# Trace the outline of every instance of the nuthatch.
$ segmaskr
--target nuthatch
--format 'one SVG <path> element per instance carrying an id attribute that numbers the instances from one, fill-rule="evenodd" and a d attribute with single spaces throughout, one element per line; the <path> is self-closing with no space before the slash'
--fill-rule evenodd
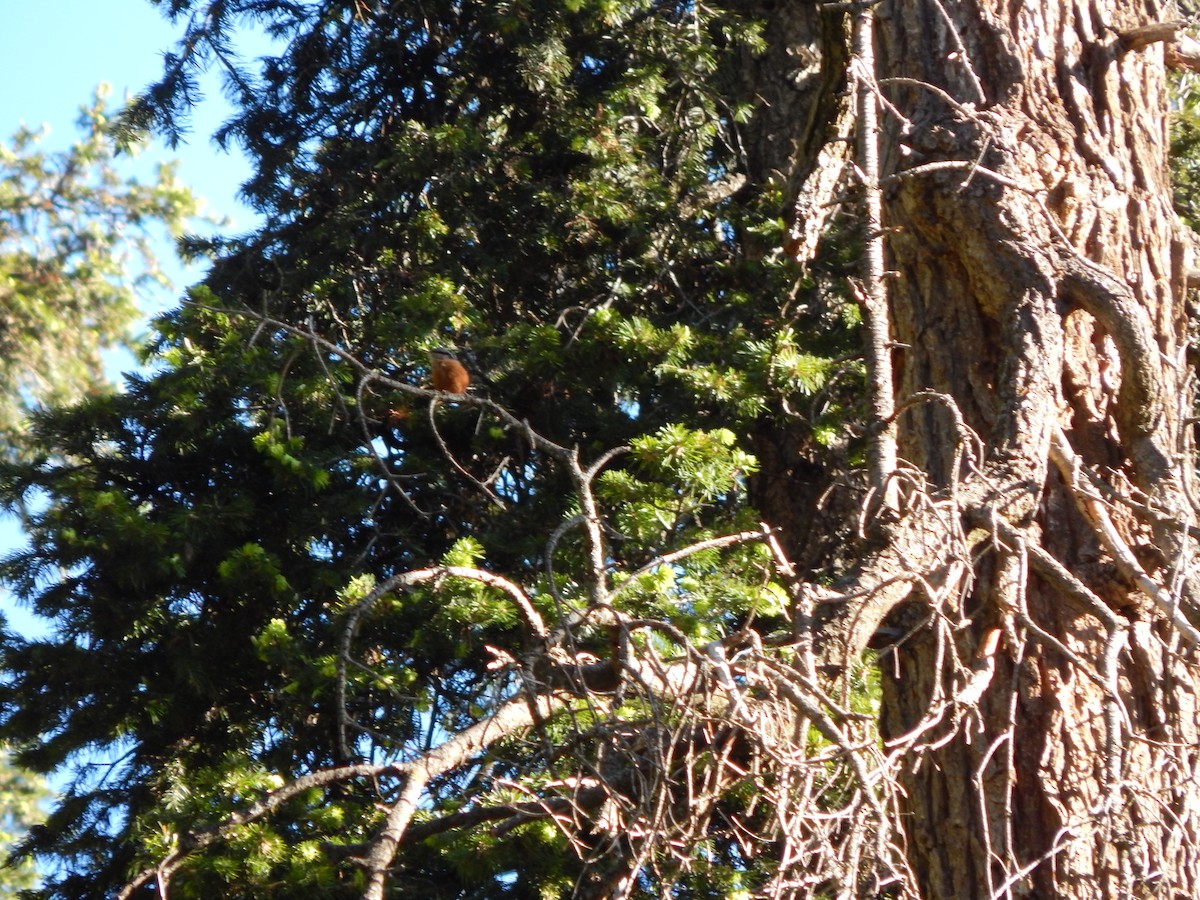
<path id="1" fill-rule="evenodd" d="M 468 371 L 451 350 L 444 348 L 438 348 L 430 351 L 432 384 L 435 391 L 457 394 L 465 394 L 470 383 L 470 375 Z"/>

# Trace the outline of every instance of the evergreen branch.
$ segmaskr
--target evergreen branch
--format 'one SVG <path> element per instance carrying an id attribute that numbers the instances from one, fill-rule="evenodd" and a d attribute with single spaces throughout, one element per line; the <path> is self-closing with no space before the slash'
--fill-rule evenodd
<path id="1" fill-rule="evenodd" d="M 465 729 L 411 762 L 380 765 L 360 764 L 319 771 L 299 778 L 273 791 L 244 810 L 230 814 L 219 825 L 189 832 L 180 839 L 180 846 L 155 865 L 142 870 L 117 893 L 117 900 L 129 900 L 137 890 L 149 884 L 161 873 L 168 875 L 177 870 L 189 856 L 231 836 L 241 827 L 263 818 L 285 803 L 309 790 L 356 779 L 394 777 L 404 782 L 400 794 L 390 807 L 383 827 L 368 844 L 365 856 L 357 861 L 367 870 L 368 884 L 362 900 L 381 900 L 389 866 L 423 790 L 431 779 L 457 768 L 494 743 L 549 717 L 568 703 L 564 697 L 539 696 L 530 698 L 521 697 L 507 703 L 490 716 Z"/>
<path id="2" fill-rule="evenodd" d="M 290 800 L 310 790 L 356 779 L 370 779 L 403 774 L 402 766 L 361 764 L 322 770 L 299 778 L 274 790 L 245 809 L 231 814 L 220 823 L 210 828 L 191 831 L 180 837 L 179 847 L 154 865 L 144 869 L 124 886 L 117 895 L 117 900 L 127 900 L 140 888 L 150 883 L 162 873 L 169 877 L 189 856 L 231 836 L 241 827 L 263 818 Z"/>
<path id="3" fill-rule="evenodd" d="M 392 576 L 374 589 L 351 610 L 344 626 L 339 647 L 336 693 L 339 721 L 339 745 L 344 758 L 352 757 L 345 729 L 351 720 L 347 712 L 346 698 L 347 669 L 350 659 L 350 649 L 362 619 L 381 598 L 394 591 L 445 577 L 459 577 L 477 581 L 499 589 L 512 597 L 534 636 L 544 642 L 549 635 L 543 620 L 525 593 L 513 583 L 497 575 L 475 568 L 456 566 L 436 566 Z"/>
<path id="4" fill-rule="evenodd" d="M 618 455 L 628 451 L 625 447 L 610 448 L 585 468 L 579 459 L 579 448 L 559 444 L 534 431 L 527 421 L 520 420 L 500 404 L 488 398 L 465 395 L 454 399 L 460 404 L 485 409 L 496 415 L 508 429 L 525 437 L 531 447 L 547 453 L 564 467 L 575 488 L 581 506 L 586 535 L 591 577 L 591 603 L 603 603 L 607 594 L 607 568 L 602 523 L 591 485 L 600 470 Z M 310 342 L 336 356 L 349 365 L 363 378 L 409 395 L 436 402 L 443 396 L 441 392 L 416 386 L 389 376 L 365 364 L 352 353 L 308 328 L 302 328 L 248 308 L 228 308 L 190 302 L 193 307 L 232 316 L 249 318 Z"/>

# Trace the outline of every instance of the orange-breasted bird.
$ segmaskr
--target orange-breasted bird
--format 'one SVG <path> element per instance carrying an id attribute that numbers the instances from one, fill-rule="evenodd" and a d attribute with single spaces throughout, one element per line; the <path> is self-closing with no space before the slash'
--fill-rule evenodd
<path id="1" fill-rule="evenodd" d="M 430 351 L 432 383 L 434 390 L 454 394 L 465 394 L 471 380 L 470 375 L 467 369 L 451 350 L 444 348 L 438 348 Z"/>

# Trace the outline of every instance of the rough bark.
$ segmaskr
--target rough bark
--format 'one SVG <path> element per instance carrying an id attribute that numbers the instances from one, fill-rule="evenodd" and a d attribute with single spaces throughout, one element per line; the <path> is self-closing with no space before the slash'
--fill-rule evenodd
<path id="1" fill-rule="evenodd" d="M 913 604 L 892 611 L 891 626 L 914 631 L 885 664 L 884 736 L 896 740 L 923 719 L 978 656 L 976 647 L 990 628 L 1004 633 L 989 686 L 971 715 L 946 715 L 904 773 L 910 861 L 923 897 L 1012 896 L 1197 896 L 1197 801 L 1188 784 L 1196 763 L 1195 665 L 1187 644 L 1098 534 L 1078 494 L 1051 461 L 1051 445 L 1060 433 L 1086 470 L 1113 493 L 1137 498 L 1156 513 L 1142 516 L 1117 503 L 1107 513 L 1144 572 L 1190 615 L 1190 473 L 1181 463 L 1190 393 L 1184 366 L 1184 278 L 1167 177 L 1163 47 L 1153 43 L 1128 52 L 1121 33 L 1168 16 L 1158 4 L 985 2 L 881 5 L 878 9 L 878 82 L 893 114 L 885 117 L 893 315 L 900 402 L 929 391 L 952 398 L 966 426 L 982 440 L 983 456 L 971 460 L 945 402 L 918 402 L 900 417 L 900 455 L 920 472 L 931 495 L 961 486 L 978 526 L 993 536 L 970 540 L 975 575 L 950 592 L 915 591 Z M 1029 564 L 1029 546 L 1047 553 L 1104 605 L 1103 610 Z M 1000 520 L 1013 540 L 999 539 Z"/>
<path id="2" fill-rule="evenodd" d="M 789 219 L 788 251 L 803 261 L 809 260 L 837 207 L 834 194 L 845 187 L 845 170 L 851 155 L 852 108 L 847 90 L 848 31 L 842 14 L 810 5 L 757 0 L 743 8 L 746 17 L 762 22 L 768 38 L 761 53 L 745 52 L 738 66 L 740 95 L 758 98 L 754 114 L 746 124 L 741 138 L 746 154 L 747 191 L 781 190 L 790 200 L 784 215 Z M 816 506 L 829 485 L 812 440 L 810 423 L 797 417 L 758 428 L 749 437 L 761 469 L 750 485 L 753 504 L 774 527 L 792 559 L 803 569 L 818 564 L 827 545 L 823 535 L 830 530 L 829 516 L 821 517 Z M 749 233 L 741 236 L 749 252 L 768 253 L 778 249 Z"/>

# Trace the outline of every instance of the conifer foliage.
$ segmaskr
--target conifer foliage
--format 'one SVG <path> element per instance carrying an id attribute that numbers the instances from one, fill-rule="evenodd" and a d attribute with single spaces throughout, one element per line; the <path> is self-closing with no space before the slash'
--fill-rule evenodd
<path id="1" fill-rule="evenodd" d="M 956 4 L 476 0 L 168 0 L 182 40 L 122 127 L 180 133 L 202 68 L 220 69 L 236 111 L 217 136 L 255 161 L 246 192 L 265 222 L 255 233 L 188 242 L 214 260 L 210 273 L 154 330 L 148 371 L 116 393 L 36 416 L 29 462 L 5 467 L 0 489 L 28 517 L 29 547 L 4 562 L 3 577 L 58 628 L 44 640 L 5 636 L 0 730 L 28 767 L 74 773 L 47 824 L 23 848 L 48 863 L 47 897 L 931 897 L 1042 895 L 1188 895 L 1200 853 L 1193 793 L 1195 609 L 1189 386 L 1179 371 L 1183 276 L 1165 185 L 1164 145 L 1111 124 L 1157 121 L 1166 26 L 1148 28 L 1111 4 Z M 432 391 L 429 353 L 453 347 L 474 376 L 466 395 Z M 274 40 L 269 56 L 240 59 L 237 36 L 256 27 Z M 1139 200 L 1114 222 L 1125 170 L 1138 173 Z"/>
<path id="2" fill-rule="evenodd" d="M 238 111 L 219 136 L 249 153 L 257 172 L 244 189 L 267 223 L 244 237 L 190 243 L 216 262 L 180 309 L 157 322 L 150 375 L 130 377 L 125 390 L 35 420 L 40 461 L 6 475 L 8 497 L 35 499 L 29 548 L 6 562 L 6 576 L 60 630 L 50 639 L 7 638 L 4 733 L 23 743 L 22 761 L 41 769 L 74 765 L 75 780 L 27 851 L 54 860 L 49 896 L 141 895 L 153 885 L 173 897 L 326 895 L 523 896 L 698 875 L 696 895 L 722 895 L 761 865 L 737 850 L 736 824 L 713 804 L 752 805 L 746 751 L 663 697 L 677 659 L 726 636 L 782 628 L 787 603 L 745 486 L 757 467 L 748 436 L 781 424 L 799 441 L 787 461 L 817 470 L 826 445 L 847 452 L 839 432 L 857 369 L 844 361 L 856 315 L 833 293 L 819 297 L 780 254 L 783 183 L 744 140 L 757 103 L 738 67 L 764 50 L 763 21 L 725 9 L 641 2 L 438 3 L 172 3 L 170 12 L 187 30 L 164 78 L 126 118 L 127 128 L 181 126 L 199 68 L 220 67 Z M 703 793 L 703 816 L 648 841 L 624 834 L 629 813 L 687 819 L 674 767 L 642 770 L 641 753 L 704 760 L 737 752 Z M 428 350 L 455 345 L 476 377 L 470 397 L 436 397 L 428 388 Z M 279 52 L 264 60 L 237 60 L 238 28 L 265 27 Z M 415 816 L 401 862 L 389 841 L 397 809 Z"/>

